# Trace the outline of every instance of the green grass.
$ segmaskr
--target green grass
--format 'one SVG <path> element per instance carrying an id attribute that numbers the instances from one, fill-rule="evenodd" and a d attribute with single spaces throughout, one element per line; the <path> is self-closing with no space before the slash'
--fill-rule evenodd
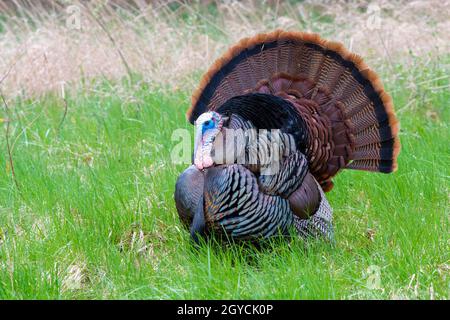
<path id="1" fill-rule="evenodd" d="M 263 249 L 239 246 L 223 248 L 215 244 L 204 245 L 199 251 L 193 250 L 187 233 L 178 220 L 173 199 L 174 183 L 185 165 L 172 165 L 169 153 L 175 143 L 171 141 L 172 131 L 177 128 L 191 129 L 183 116 L 189 102 L 189 93 L 103 83 L 94 90 L 83 90 L 68 97 L 69 111 L 59 131 L 63 107 L 61 99 L 50 94 L 39 99 L 11 101 L 11 137 L 16 177 L 20 190 L 13 183 L 5 146 L 0 156 L 0 299 L 31 298 L 45 299 L 118 298 L 182 299 L 231 298 L 305 299 L 322 298 L 379 298 L 444 299 L 449 297 L 449 232 L 448 228 L 449 174 L 449 109 L 448 72 L 437 61 L 434 67 L 417 65 L 415 70 L 397 70 L 396 81 L 389 81 L 388 89 L 392 92 L 401 124 L 402 151 L 399 158 L 399 171 L 391 175 L 351 171 L 342 172 L 335 180 L 335 189 L 327 195 L 334 210 L 335 246 L 316 241 L 306 243 L 296 238 L 289 242 L 275 241 Z M 380 282 L 371 280 L 378 278 L 370 271 L 378 268 Z M 3 133 L 0 142 L 6 146 Z"/>

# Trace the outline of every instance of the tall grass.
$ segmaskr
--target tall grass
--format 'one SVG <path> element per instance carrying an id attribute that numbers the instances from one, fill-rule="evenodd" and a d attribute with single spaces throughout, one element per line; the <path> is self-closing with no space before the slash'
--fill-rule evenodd
<path id="1" fill-rule="evenodd" d="M 393 64 L 400 63 L 410 68 L 417 57 L 431 58 L 449 53 L 450 5 L 445 1 L 348 1 L 344 2 L 330 1 L 174 1 L 150 2 L 149 6 L 143 1 L 111 1 L 107 6 L 104 1 L 29 1 L 17 0 L 11 6 L 1 5 L 0 75 L 9 75 L 2 83 L 2 90 L 13 95 L 22 94 L 27 96 L 53 90 L 58 90 L 63 83 L 71 83 L 70 88 L 79 83 L 88 84 L 94 78 L 119 78 L 131 72 L 139 73 L 147 83 L 192 91 L 198 79 L 198 74 L 203 71 L 231 44 L 243 37 L 279 28 L 317 32 L 330 39 L 341 41 L 352 50 L 364 56 L 370 65 L 389 74 L 393 73 Z"/>

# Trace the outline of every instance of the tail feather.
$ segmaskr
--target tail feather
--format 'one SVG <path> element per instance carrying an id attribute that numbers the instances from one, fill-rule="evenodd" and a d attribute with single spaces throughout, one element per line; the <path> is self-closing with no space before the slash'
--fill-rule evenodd
<path id="1" fill-rule="evenodd" d="M 342 75 L 345 71 L 345 68 L 341 65 L 334 63 L 334 61 L 331 57 L 327 56 L 324 60 L 322 64 L 322 68 L 319 74 L 319 77 L 317 81 L 317 87 L 327 88 L 330 92 L 334 92 L 335 89 Z"/>
<path id="2" fill-rule="evenodd" d="M 346 50 L 342 44 L 324 40 L 319 35 L 299 32 L 286 32 L 278 30 L 271 33 L 258 35 L 254 37 L 243 39 L 217 60 L 204 76 L 199 87 L 192 97 L 192 105 L 187 114 L 192 123 L 201 113 L 218 108 L 232 97 L 254 92 L 277 95 L 291 102 L 309 126 L 310 144 L 308 156 L 311 162 L 312 172 L 318 181 L 324 185 L 330 185 L 329 179 L 341 169 L 346 168 L 371 171 L 390 172 L 397 169 L 397 158 L 400 148 L 398 136 L 398 123 L 394 113 L 392 100 L 385 91 L 379 78 L 363 61 L 361 57 Z"/>
<path id="3" fill-rule="evenodd" d="M 375 145 L 368 145 L 368 150 L 362 150 L 356 149 L 358 150 L 353 153 L 353 160 L 366 160 L 370 159 L 377 160 L 392 160 L 392 148 L 390 147 L 381 148 L 378 143 Z"/>

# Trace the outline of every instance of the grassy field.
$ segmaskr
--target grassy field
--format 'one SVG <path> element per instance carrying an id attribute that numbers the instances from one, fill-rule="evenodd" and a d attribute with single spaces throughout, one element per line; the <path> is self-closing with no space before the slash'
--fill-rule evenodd
<path id="1" fill-rule="evenodd" d="M 428 82 L 418 93 L 427 97 L 407 105 L 408 89 L 393 90 L 396 104 L 409 107 L 399 111 L 403 149 L 399 159 L 399 171 L 392 175 L 386 175 L 347 171 L 338 176 L 335 189 L 328 195 L 335 212 L 336 244 L 332 246 L 323 243 L 277 242 L 265 250 L 237 247 L 223 249 L 215 245 L 204 246 L 199 252 L 192 250 L 188 235 L 179 222 L 173 200 L 174 182 L 184 166 L 171 164 L 170 155 L 172 130 L 188 126 L 183 115 L 189 98 L 185 92 L 151 92 L 144 86 L 136 86 L 124 91 L 135 99 L 127 100 L 117 88 L 105 83 L 92 92 L 67 97 L 69 109 L 66 118 L 60 127 L 64 107 L 60 100 L 51 95 L 36 101 L 18 100 L 14 102 L 18 122 L 13 140 L 15 172 L 20 190 L 13 184 L 9 165 L 0 174 L 0 200 L 2 204 L 0 219 L 0 297 L 5 298 L 393 298 L 448 298 L 449 241 L 448 222 L 449 133 L 448 129 L 450 93 L 444 89 L 430 94 L 430 88 L 448 86 L 448 80 Z M 418 83 L 430 73 L 442 72 L 437 64 L 435 70 L 418 70 Z M 380 272 L 379 283 L 371 280 L 378 267 Z M 1 153 L 1 163 L 9 163 L 6 154 Z M 395 83 L 401 88 L 406 83 Z"/>
<path id="2" fill-rule="evenodd" d="M 187 166 L 172 164 L 170 152 L 177 141 L 171 141 L 172 131 L 178 128 L 192 129 L 183 115 L 189 104 L 191 91 L 184 88 L 150 85 L 146 81 L 102 80 L 93 84 L 79 83 L 66 93 L 67 111 L 59 93 L 49 92 L 36 96 L 9 96 L 1 118 L 5 130 L 1 133 L 0 174 L 0 299 L 36 298 L 41 299 L 242 299 L 349 299 L 353 298 L 410 299 L 448 299 L 450 289 L 449 224 L 450 130 L 449 55 L 442 55 L 438 58 L 419 57 L 409 66 L 392 61 L 388 67 L 381 68 L 381 76 L 393 97 L 401 127 L 400 137 L 402 145 L 398 171 L 391 176 L 346 170 L 335 179 L 335 188 L 327 196 L 334 210 L 335 244 L 331 245 L 317 241 L 304 242 L 300 239 L 273 242 L 263 249 L 240 246 L 222 247 L 213 243 L 205 244 L 197 251 L 192 248 L 188 234 L 179 221 L 173 199 L 174 186 L 178 174 Z M 7 139 L 10 145 L 14 174 L 6 147 Z M 192 77 L 194 83 L 199 80 L 197 71 Z"/>

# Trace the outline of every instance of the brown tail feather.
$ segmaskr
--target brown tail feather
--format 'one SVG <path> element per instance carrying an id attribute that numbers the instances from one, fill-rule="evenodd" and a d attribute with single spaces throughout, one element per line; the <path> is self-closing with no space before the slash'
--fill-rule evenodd
<path id="1" fill-rule="evenodd" d="M 203 112 L 216 109 L 230 98 L 250 92 L 258 92 L 274 94 L 292 102 L 309 126 L 309 149 L 307 155 L 310 161 L 310 170 L 323 186 L 332 186 L 330 180 L 341 168 L 347 168 L 371 171 L 391 172 L 397 169 L 397 158 L 400 148 L 398 136 L 398 123 L 395 116 L 391 98 L 385 91 L 379 78 L 363 61 L 361 57 L 346 50 L 342 44 L 324 40 L 319 35 L 299 32 L 286 32 L 279 30 L 244 39 L 227 51 L 221 58 L 217 60 L 203 77 L 199 87 L 193 95 L 191 108 L 186 112 L 191 123 Z"/>

